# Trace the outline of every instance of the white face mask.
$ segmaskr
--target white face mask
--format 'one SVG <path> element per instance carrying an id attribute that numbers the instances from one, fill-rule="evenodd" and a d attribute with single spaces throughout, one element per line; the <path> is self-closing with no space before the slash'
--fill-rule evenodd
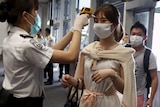
<path id="1" fill-rule="evenodd" d="M 112 32 L 110 31 L 111 27 L 112 24 L 106 24 L 102 23 L 104 24 L 100 23 L 95 23 L 93 27 L 95 34 L 101 39 L 107 38 L 112 34 L 114 30 Z"/>
<path id="2" fill-rule="evenodd" d="M 143 44 L 143 37 L 136 35 L 131 35 L 130 37 L 130 41 L 131 45 L 137 47 Z"/>

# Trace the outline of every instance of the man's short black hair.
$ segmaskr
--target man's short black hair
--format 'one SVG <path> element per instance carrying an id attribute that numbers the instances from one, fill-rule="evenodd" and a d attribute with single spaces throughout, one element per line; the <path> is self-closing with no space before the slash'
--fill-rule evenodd
<path id="1" fill-rule="evenodd" d="M 145 26 L 141 23 L 138 21 L 131 27 L 130 32 L 131 32 L 133 28 L 138 28 L 142 29 L 143 32 L 146 36 L 146 31 L 147 33 Z"/>
<path id="2" fill-rule="evenodd" d="M 47 28 L 44 30 L 50 34 L 50 28 Z"/>

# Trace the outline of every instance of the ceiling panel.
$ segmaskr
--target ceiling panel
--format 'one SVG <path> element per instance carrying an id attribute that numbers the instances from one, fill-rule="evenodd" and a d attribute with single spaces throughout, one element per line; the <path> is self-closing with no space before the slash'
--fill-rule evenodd
<path id="1" fill-rule="evenodd" d="M 50 0 L 39 0 L 40 3 L 45 3 L 49 1 Z"/>
<path id="2" fill-rule="evenodd" d="M 50 0 L 38 0 L 38 1 L 43 3 L 44 2 L 48 2 Z M 0 2 L 4 1 L 5 0 L 0 0 Z"/>

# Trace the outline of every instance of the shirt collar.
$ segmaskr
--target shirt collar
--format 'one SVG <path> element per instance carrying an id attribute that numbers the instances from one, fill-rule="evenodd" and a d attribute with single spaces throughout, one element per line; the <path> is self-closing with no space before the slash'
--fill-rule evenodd
<path id="1" fill-rule="evenodd" d="M 23 29 L 19 27 L 14 27 L 16 26 L 12 27 L 9 31 L 10 32 L 16 33 L 24 35 L 29 35 L 29 33 Z"/>

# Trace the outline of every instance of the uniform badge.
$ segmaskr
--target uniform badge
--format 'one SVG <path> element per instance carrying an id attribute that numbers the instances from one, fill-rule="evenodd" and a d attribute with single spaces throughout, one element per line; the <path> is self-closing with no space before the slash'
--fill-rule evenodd
<path id="1" fill-rule="evenodd" d="M 46 51 L 47 49 L 46 45 L 45 47 L 44 44 L 41 43 L 36 41 L 33 39 L 30 40 L 30 41 L 37 49 Z"/>

